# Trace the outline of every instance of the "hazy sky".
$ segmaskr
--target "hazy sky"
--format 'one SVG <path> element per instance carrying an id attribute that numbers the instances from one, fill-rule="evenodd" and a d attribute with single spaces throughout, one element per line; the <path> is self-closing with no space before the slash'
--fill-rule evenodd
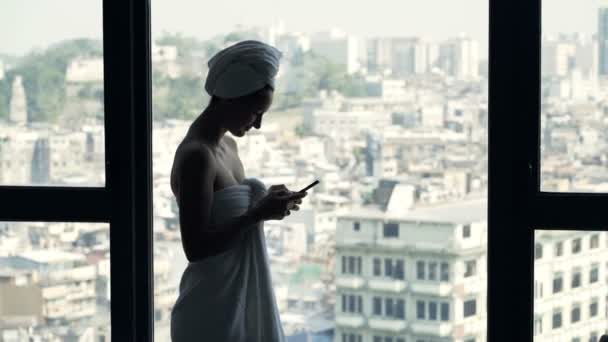
<path id="1" fill-rule="evenodd" d="M 151 0 L 153 35 L 157 35 L 163 31 L 180 32 L 200 38 L 206 38 L 214 34 L 228 31 L 239 23 L 245 25 L 263 25 L 272 23 L 279 19 L 283 20 L 287 30 L 313 31 L 325 29 L 334 26 L 355 34 L 366 36 L 381 35 L 422 35 L 434 39 L 441 39 L 461 32 L 466 33 L 479 40 L 483 54 L 487 53 L 488 25 L 488 0 L 375 0 L 371 1 L 357 0 L 238 0 L 213 2 L 196 0 Z M 78 37 L 101 38 L 101 0 L 0 0 L 0 53 L 22 54 L 34 47 L 43 47 L 60 40 Z M 595 33 L 597 20 L 596 10 L 601 0 L 544 0 L 543 30 L 550 33 L 575 31 Z M 514 25 L 518 24 L 514 17 Z"/>

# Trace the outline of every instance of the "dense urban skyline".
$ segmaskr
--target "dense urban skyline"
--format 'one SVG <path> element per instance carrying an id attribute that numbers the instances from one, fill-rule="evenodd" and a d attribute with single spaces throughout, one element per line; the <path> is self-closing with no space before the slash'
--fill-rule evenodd
<path id="1" fill-rule="evenodd" d="M 481 57 L 487 55 L 488 25 L 488 0 L 469 0 L 458 2 L 443 2 L 436 0 L 421 2 L 415 6 L 415 12 L 412 5 L 407 6 L 388 0 L 379 0 L 367 5 L 363 2 L 354 5 L 343 0 L 327 2 L 312 0 L 307 2 L 308 8 L 324 10 L 314 14 L 315 22 L 309 22 L 310 15 L 302 15 L 301 11 L 293 12 L 293 4 L 272 0 L 243 3 L 241 11 L 233 11 L 232 3 L 216 3 L 212 6 L 219 15 L 205 16 L 208 5 L 192 0 L 153 0 L 152 5 L 152 23 L 153 35 L 157 36 L 164 31 L 182 33 L 204 39 L 216 34 L 230 31 L 237 22 L 246 25 L 269 25 L 279 19 L 283 19 L 289 31 L 316 31 L 326 29 L 328 24 L 341 28 L 348 32 L 364 36 L 371 35 L 396 35 L 427 36 L 432 39 L 444 39 L 458 32 L 465 32 L 480 42 Z M 34 47 L 44 47 L 57 41 L 80 37 L 101 38 L 101 2 L 94 4 L 72 0 L 62 1 L 63 6 L 71 8 L 71 11 L 57 11 L 55 3 L 38 0 L 23 1 L 5 0 L 2 5 L 0 21 L 6 29 L 0 30 L 0 53 L 22 55 Z M 600 0 L 577 2 L 562 0 L 554 0 L 544 6 L 543 26 L 546 33 L 567 32 L 596 32 L 597 22 L 596 10 L 601 4 Z M 371 25 L 361 25 L 361 16 L 382 17 L 380 21 Z M 384 9 L 405 6 L 396 11 L 388 11 Z M 352 15 L 335 15 L 346 11 Z M 39 25 L 46 22 L 53 22 L 53 25 Z M 569 20 L 562 20 L 567 13 Z M 79 16 L 72 16 L 73 12 L 78 12 Z M 18 40 L 13 32 L 19 32 Z M 270 7 L 275 14 L 268 13 Z"/>

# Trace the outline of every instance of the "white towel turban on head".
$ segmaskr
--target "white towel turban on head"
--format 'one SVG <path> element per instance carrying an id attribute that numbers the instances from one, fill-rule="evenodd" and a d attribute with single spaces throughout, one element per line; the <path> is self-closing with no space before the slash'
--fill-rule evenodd
<path id="1" fill-rule="evenodd" d="M 282 53 L 274 47 L 259 41 L 251 40 L 246 40 L 233 45 L 222 50 L 217 53 L 209 60 L 208 64 L 209 70 L 205 84 L 205 89 L 210 95 L 214 95 L 223 98 L 234 98 L 249 94 L 261 89 L 269 84 L 274 90 L 274 79 L 278 71 L 280 58 L 282 57 Z"/>

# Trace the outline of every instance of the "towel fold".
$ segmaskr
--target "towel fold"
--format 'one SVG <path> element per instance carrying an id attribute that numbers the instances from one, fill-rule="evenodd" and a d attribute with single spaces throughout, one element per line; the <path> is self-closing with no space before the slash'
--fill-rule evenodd
<path id="1" fill-rule="evenodd" d="M 189 263 L 181 278 L 178 298 L 172 310 L 171 323 L 171 337 L 173 342 L 222 342 L 226 341 L 245 342 L 284 342 L 285 338 L 281 323 L 272 285 L 263 229 L 263 222 L 258 222 L 257 226 L 247 231 L 242 241 L 229 250 L 193 263 Z M 262 182 L 254 178 L 247 178 L 240 184 L 225 188 L 215 193 L 212 208 L 212 222 L 218 222 L 241 215 L 266 193 L 266 188 Z"/>

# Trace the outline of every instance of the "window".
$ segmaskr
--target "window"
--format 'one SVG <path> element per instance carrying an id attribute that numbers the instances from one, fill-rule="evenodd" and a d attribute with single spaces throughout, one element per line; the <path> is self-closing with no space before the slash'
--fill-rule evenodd
<path id="1" fill-rule="evenodd" d="M 464 277 L 468 277 L 475 276 L 476 274 L 476 260 L 468 260 L 470 261 L 465 261 L 465 272 Z"/>
<path id="2" fill-rule="evenodd" d="M 381 259 L 379 258 L 374 258 L 373 261 L 373 275 L 376 276 L 380 276 L 381 274 Z"/>
<path id="3" fill-rule="evenodd" d="M 537 243 L 535 246 L 535 259 L 541 259 L 542 257 L 543 248 L 541 244 Z"/>
<path id="4" fill-rule="evenodd" d="M 576 304 L 575 304 L 572 309 L 571 312 L 571 323 L 575 323 L 580 321 L 580 305 Z"/>
<path id="5" fill-rule="evenodd" d="M 431 301 L 427 304 L 429 304 L 429 320 L 436 320 L 438 319 L 437 304 L 436 302 Z"/>
<path id="6" fill-rule="evenodd" d="M 590 249 L 594 249 L 599 247 L 599 234 L 592 234 L 590 238 Z"/>
<path id="7" fill-rule="evenodd" d="M 591 302 L 589 305 L 589 316 L 592 317 L 596 317 L 598 314 L 598 299 L 596 298 L 592 298 Z"/>
<path id="8" fill-rule="evenodd" d="M 403 260 L 399 259 L 396 261 L 394 272 L 394 275 L 395 279 L 399 279 L 401 280 L 405 279 L 404 262 Z"/>
<path id="9" fill-rule="evenodd" d="M 534 336 L 541 334 L 542 334 L 542 316 L 536 316 L 534 320 Z"/>
<path id="10" fill-rule="evenodd" d="M 374 298 L 373 296 L 373 314 L 376 315 L 381 315 L 382 313 L 382 299 L 379 297 L 375 296 Z"/>
<path id="11" fill-rule="evenodd" d="M 463 238 L 469 238 L 471 235 L 471 226 L 469 224 L 462 226 L 462 234 Z"/>
<path id="12" fill-rule="evenodd" d="M 353 230 L 356 231 L 360 231 L 360 222 L 354 222 L 353 225 Z"/>
<path id="13" fill-rule="evenodd" d="M 357 296 L 357 311 L 358 313 L 362 313 L 363 312 L 362 297 L 363 296 Z"/>
<path id="14" fill-rule="evenodd" d="M 393 275 L 392 259 L 388 258 L 385 258 L 384 261 L 385 261 L 384 265 L 385 271 L 385 277 L 392 277 Z"/>
<path id="15" fill-rule="evenodd" d="M 355 273 L 355 257 L 353 256 L 349 256 L 348 259 L 348 273 L 353 274 Z"/>
<path id="16" fill-rule="evenodd" d="M 553 329 L 557 329 L 561 327 L 562 325 L 562 315 L 561 311 L 556 311 L 553 313 L 552 320 L 552 327 Z"/>
<path id="17" fill-rule="evenodd" d="M 578 254 L 581 250 L 581 239 L 579 238 L 575 239 L 573 239 L 571 243 L 571 250 L 572 254 Z"/>
<path id="18" fill-rule="evenodd" d="M 441 303 L 441 320 L 444 321 L 449 321 L 450 319 L 450 307 L 449 303 Z"/>
<path id="19" fill-rule="evenodd" d="M 558 257 L 563 255 L 563 243 L 564 242 L 560 241 L 555 244 L 555 256 Z"/>
<path id="20" fill-rule="evenodd" d="M 348 264 L 347 260 L 348 260 L 347 256 L 342 256 L 342 273 L 345 274 L 347 273 L 347 268 Z"/>
<path id="21" fill-rule="evenodd" d="M 429 262 L 428 265 L 428 280 L 436 280 L 437 278 L 437 263 L 435 262 Z"/>
<path id="22" fill-rule="evenodd" d="M 463 312 L 463 316 L 466 318 L 467 317 L 474 316 L 476 313 L 476 300 L 474 299 L 470 300 L 468 300 L 463 303 L 464 308 Z"/>
<path id="23" fill-rule="evenodd" d="M 348 311 L 352 313 L 356 312 L 357 311 L 356 304 L 356 296 L 352 295 L 349 295 L 348 298 L 349 302 L 349 306 Z"/>
<path id="24" fill-rule="evenodd" d="M 360 256 L 356 257 L 356 273 L 359 275 L 361 275 L 362 269 L 362 258 L 363 257 Z"/>
<path id="25" fill-rule="evenodd" d="M 395 318 L 400 319 L 405 319 L 405 301 L 402 299 L 397 299 L 396 303 L 395 314 Z"/>
<path id="26" fill-rule="evenodd" d="M 422 320 L 426 318 L 425 307 L 425 302 L 423 301 L 417 301 L 416 304 L 416 310 L 417 314 L 416 315 L 417 319 Z"/>
<path id="27" fill-rule="evenodd" d="M 384 227 L 383 232 L 384 237 L 398 237 L 399 235 L 399 225 L 396 223 L 387 223 L 382 227 Z"/>
<path id="28" fill-rule="evenodd" d="M 596 332 L 592 332 L 590 335 L 589 342 L 598 342 L 598 334 Z"/>
<path id="29" fill-rule="evenodd" d="M 449 273 L 449 263 L 445 262 L 442 262 L 441 265 L 441 281 L 447 282 L 450 278 Z"/>
<path id="30" fill-rule="evenodd" d="M 557 273 L 554 275 L 553 282 L 553 293 L 557 293 L 562 291 L 563 279 L 563 277 L 561 273 Z"/>
<path id="31" fill-rule="evenodd" d="M 425 265 L 424 261 L 417 261 L 416 265 L 417 275 L 417 279 L 420 280 L 424 280 L 425 278 Z"/>
<path id="32" fill-rule="evenodd" d="M 599 265 L 597 264 L 592 264 L 590 271 L 589 280 L 590 283 L 596 283 L 599 279 Z"/>
<path id="33" fill-rule="evenodd" d="M 385 298 L 385 314 L 387 317 L 391 317 L 394 315 L 393 300 L 392 298 Z"/>
<path id="34" fill-rule="evenodd" d="M 581 272 L 580 268 L 576 268 L 573 270 L 571 284 L 571 288 L 576 288 L 581 286 Z"/>

